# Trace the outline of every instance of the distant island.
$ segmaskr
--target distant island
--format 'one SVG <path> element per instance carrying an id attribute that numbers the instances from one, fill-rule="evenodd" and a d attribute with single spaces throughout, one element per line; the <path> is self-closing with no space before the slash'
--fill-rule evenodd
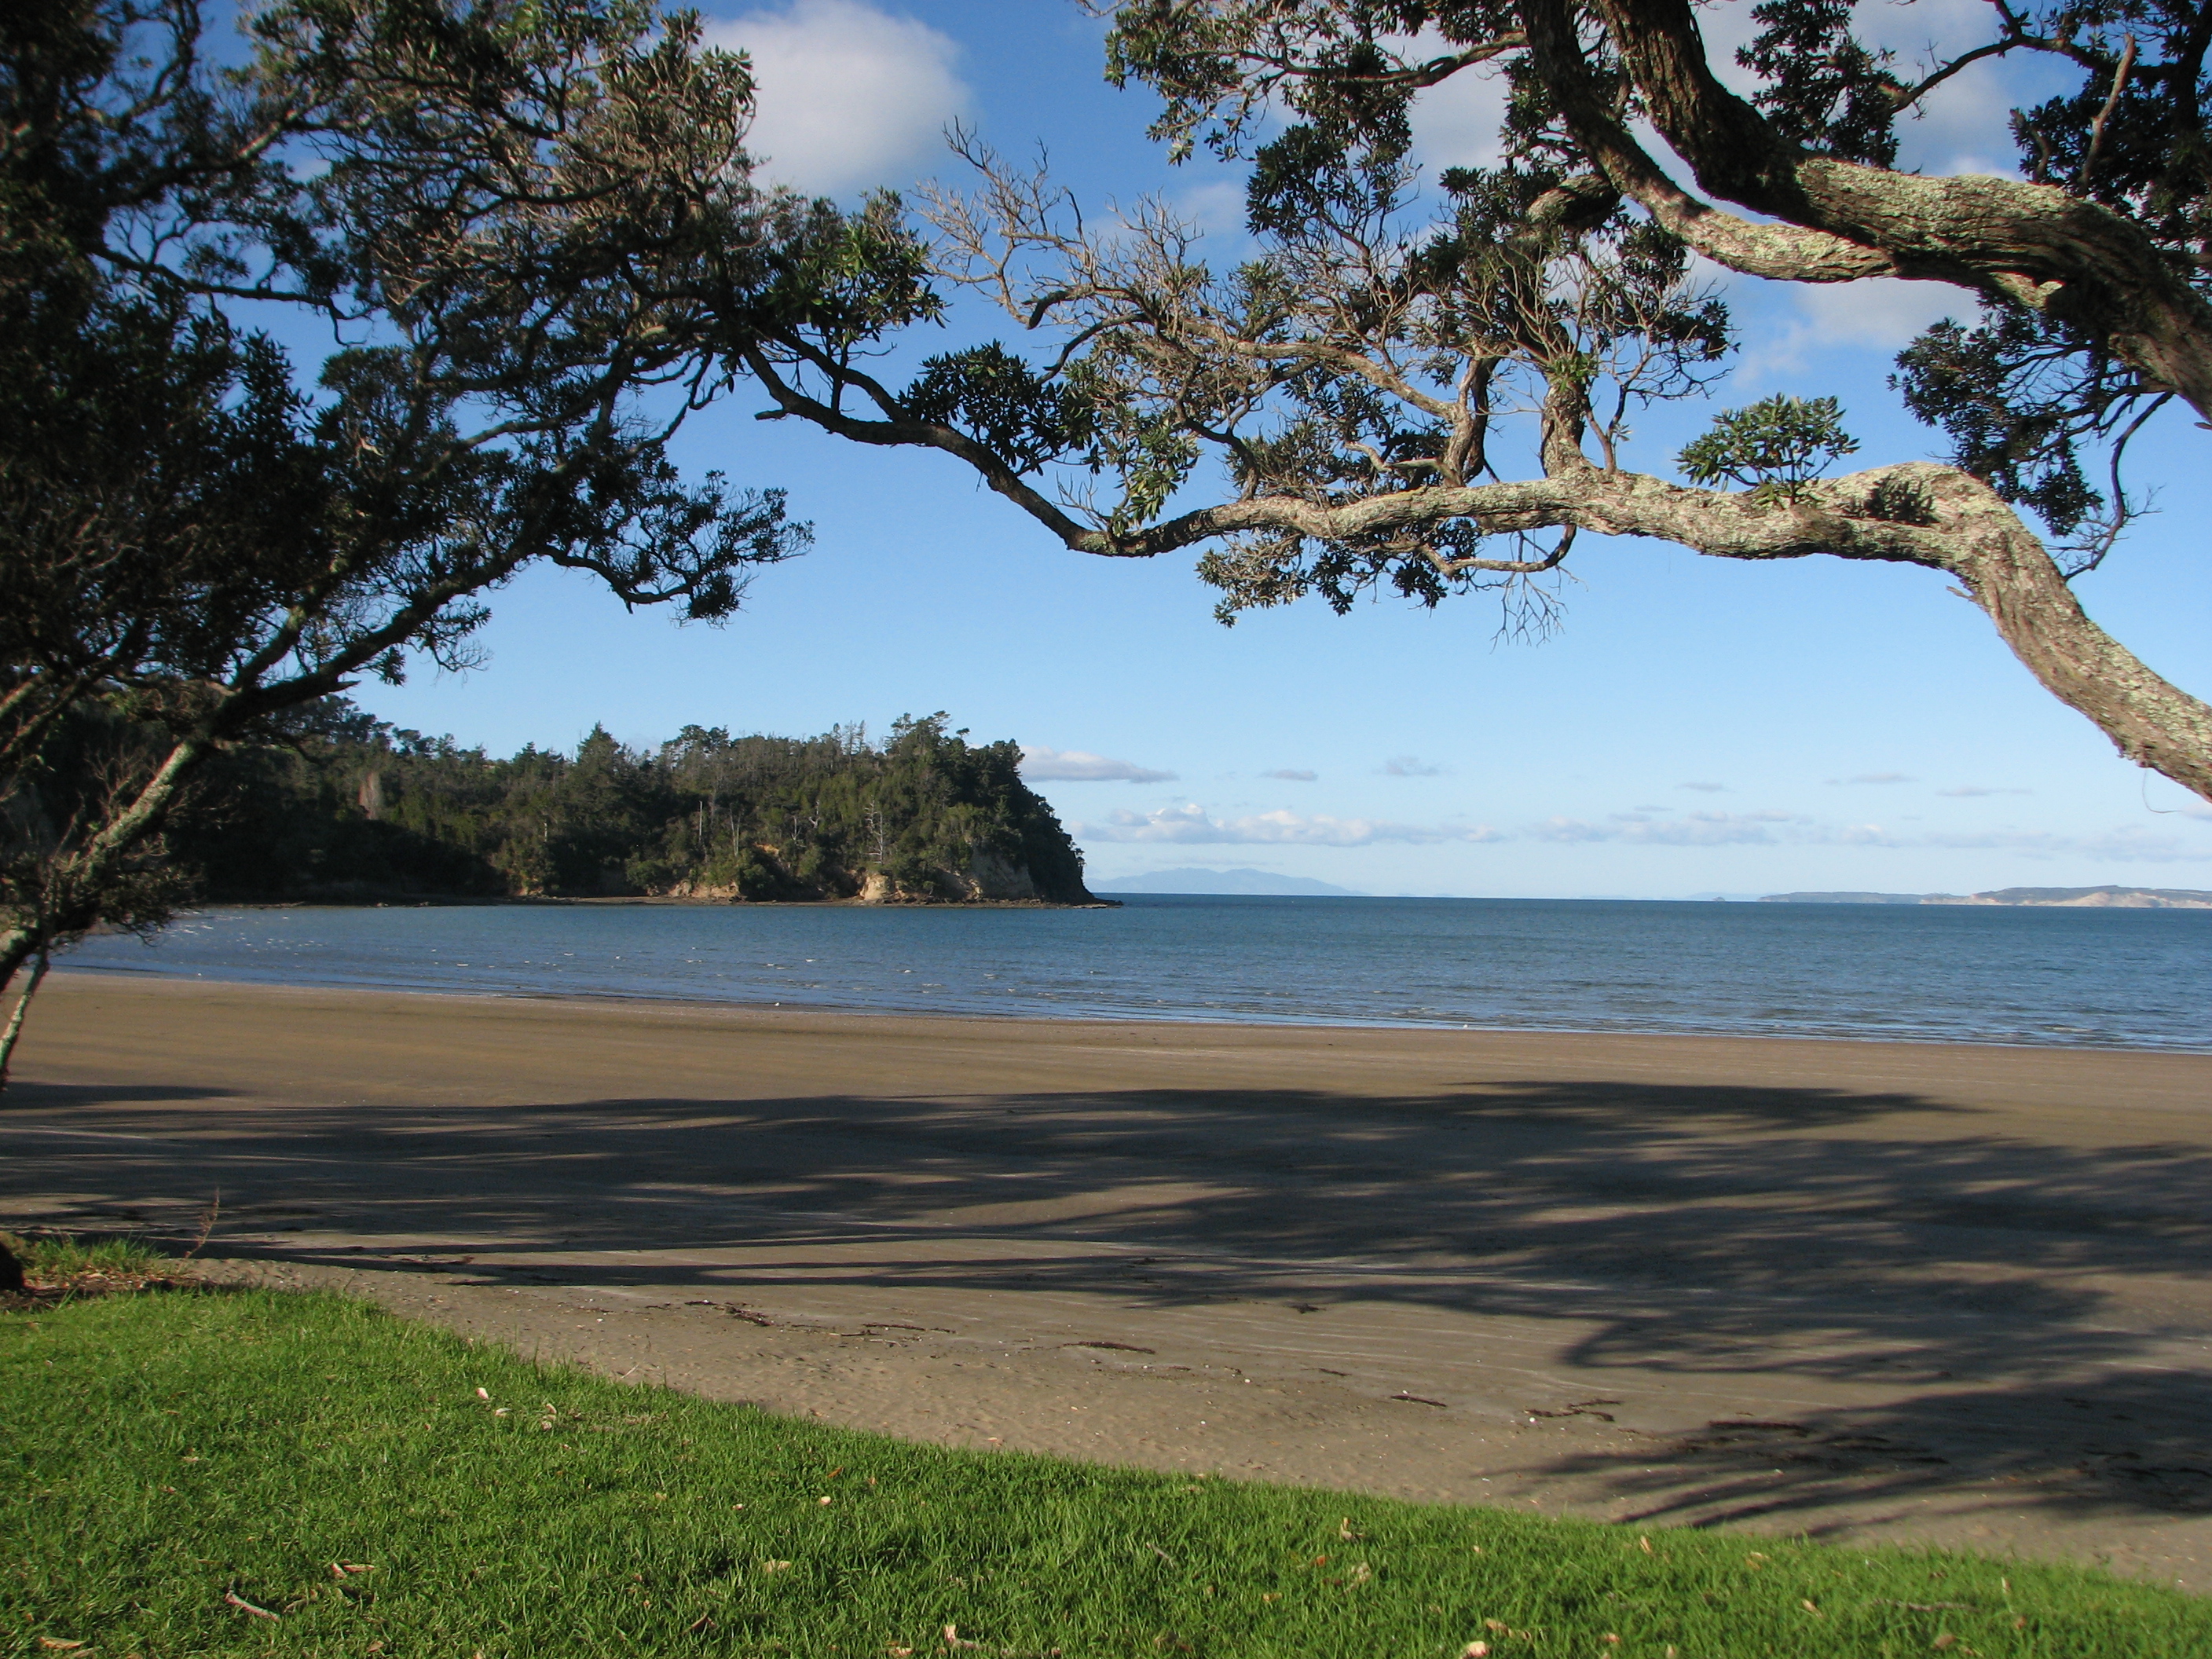
<path id="1" fill-rule="evenodd" d="M 805 739 L 691 726 L 652 749 L 632 749 L 596 727 L 573 755 L 531 746 L 507 759 L 379 722 L 338 697 L 313 708 L 276 741 L 229 750 L 212 769 L 198 805 L 167 836 L 167 856 L 194 875 L 205 897 L 232 902 L 643 897 L 752 902 L 1098 903 L 1085 885 L 1082 856 L 1048 804 L 1021 781 L 1018 743 L 970 744 L 939 714 L 902 720 L 878 743 L 857 725 Z"/>
<path id="2" fill-rule="evenodd" d="M 2107 885 L 2085 888 L 2014 887 L 1967 895 L 1942 894 L 1895 894 L 1850 891 L 1791 893 L 1764 896 L 1759 902 L 1823 903 L 2212 909 L 2212 891 L 2155 889 Z"/>
<path id="3" fill-rule="evenodd" d="M 1100 893 L 1270 896 L 1364 896 L 1357 892 L 1316 879 L 1267 872 L 1249 868 L 1226 870 L 1182 867 L 1097 881 L 1091 884 Z"/>

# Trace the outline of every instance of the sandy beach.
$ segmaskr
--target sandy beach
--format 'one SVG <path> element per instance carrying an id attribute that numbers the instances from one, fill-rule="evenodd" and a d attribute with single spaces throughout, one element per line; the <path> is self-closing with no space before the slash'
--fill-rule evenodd
<path id="1" fill-rule="evenodd" d="M 1717 1524 L 2083 1559 L 2212 1592 L 2212 1055 L 1768 1040 L 1007 1021 L 297 989 L 58 972 L 40 996 L 0 1117 L 0 1224 L 188 1234 L 218 1188 L 217 1273 L 337 1288 L 545 1357 L 920 1439 L 1655 1523 Z"/>

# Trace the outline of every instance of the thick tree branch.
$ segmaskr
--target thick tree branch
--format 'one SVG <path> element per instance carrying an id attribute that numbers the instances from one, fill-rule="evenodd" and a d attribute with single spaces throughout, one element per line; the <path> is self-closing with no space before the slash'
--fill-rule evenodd
<path id="1" fill-rule="evenodd" d="M 1645 475 L 1589 468 L 1542 479 L 1397 490 L 1335 504 L 1271 495 L 1199 508 L 1121 537 L 1074 525 L 1055 510 L 1034 514 L 1073 551 L 1146 557 L 1242 533 L 1290 534 L 1319 543 L 1367 542 L 1465 520 L 1486 536 L 1559 528 L 1667 541 L 1710 556 L 1762 561 L 1820 556 L 1916 565 L 1954 575 L 2043 686 L 2095 723 L 2124 756 L 2212 799 L 2212 708 L 2164 679 L 2087 617 L 2062 571 L 2014 511 L 1984 484 L 1954 469 L 1921 462 L 1877 468 L 1808 486 L 1795 503 L 1762 502 L 1755 494 L 1693 489 Z M 1471 561 L 1468 569 L 1528 574 L 1557 564 L 1557 556 L 1543 561 Z"/>
<path id="2" fill-rule="evenodd" d="M 1376 494 L 1336 503 L 1278 495 L 1231 501 L 1192 510 L 1108 542 L 1100 532 L 1080 530 L 1061 538 L 1073 550 L 1150 557 L 1226 535 L 1261 532 L 1290 532 L 1317 542 L 1352 542 L 1465 521 L 1486 536 L 1569 526 L 1597 533 L 1660 538 L 1712 556 L 1747 560 L 1796 558 L 1816 554 L 1913 564 L 1959 574 L 1953 531 L 1947 525 L 1899 522 L 1858 510 L 1885 481 L 1922 490 L 1928 477 L 1959 480 L 2014 524 L 2018 519 L 1986 489 L 1947 468 L 1916 463 L 1863 472 L 1810 488 L 1805 499 L 1789 507 L 1760 503 L 1751 494 L 1697 489 L 1638 473 L 1583 467 L 1555 477 L 1462 486 L 1432 485 Z"/>
<path id="3" fill-rule="evenodd" d="M 1595 0 L 1595 6 L 1651 120 L 1708 193 L 1853 248 L 1869 263 L 1840 276 L 1885 274 L 1948 282 L 2062 317 L 2102 339 L 2159 388 L 2173 391 L 2212 419 L 2212 307 L 2145 234 L 2112 211 L 2056 187 L 1987 176 L 1926 178 L 1818 157 L 1782 139 L 1755 108 L 1722 85 L 1712 72 L 1689 0 Z M 1622 153 L 1617 124 L 1597 120 L 1565 0 L 1522 0 L 1534 60 L 1574 131 L 1618 185 L 1719 262 L 1753 274 L 1807 281 L 1838 281 L 1850 256 L 1815 243 L 1795 270 L 1765 233 L 1781 227 L 1749 227 L 1747 259 L 1686 209 L 1650 159 Z"/>
<path id="4" fill-rule="evenodd" d="M 1682 190 L 1632 136 L 1594 82 L 1565 0 L 1526 0 L 1531 58 L 1578 142 L 1615 187 L 1697 251 L 1730 270 L 1774 280 L 1832 283 L 1899 274 L 1893 260 L 1882 251 L 1794 224 L 1758 224 L 1717 209 Z"/>

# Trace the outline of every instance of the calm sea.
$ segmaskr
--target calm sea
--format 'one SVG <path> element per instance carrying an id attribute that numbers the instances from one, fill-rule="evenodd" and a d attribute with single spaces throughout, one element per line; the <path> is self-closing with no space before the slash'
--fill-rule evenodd
<path id="1" fill-rule="evenodd" d="M 1089 910 L 611 905 L 212 910 L 185 920 L 149 947 L 126 937 L 89 939 L 65 959 L 75 969 L 265 981 L 529 995 L 609 996 L 1016 1016 L 1835 1036 L 2212 1051 L 2212 912 L 1686 902 L 1131 896 L 1123 908 Z"/>

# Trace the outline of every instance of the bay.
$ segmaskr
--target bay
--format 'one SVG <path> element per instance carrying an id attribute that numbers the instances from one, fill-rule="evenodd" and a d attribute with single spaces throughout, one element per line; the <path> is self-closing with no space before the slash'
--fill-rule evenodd
<path id="1" fill-rule="evenodd" d="M 2212 1051 L 2212 912 L 1528 900 L 1146 896 L 1109 909 L 617 904 L 218 908 L 189 916 L 149 945 L 122 936 L 88 939 L 63 960 L 76 970 L 487 994 L 639 998 L 977 1015 L 1815 1036 Z"/>

